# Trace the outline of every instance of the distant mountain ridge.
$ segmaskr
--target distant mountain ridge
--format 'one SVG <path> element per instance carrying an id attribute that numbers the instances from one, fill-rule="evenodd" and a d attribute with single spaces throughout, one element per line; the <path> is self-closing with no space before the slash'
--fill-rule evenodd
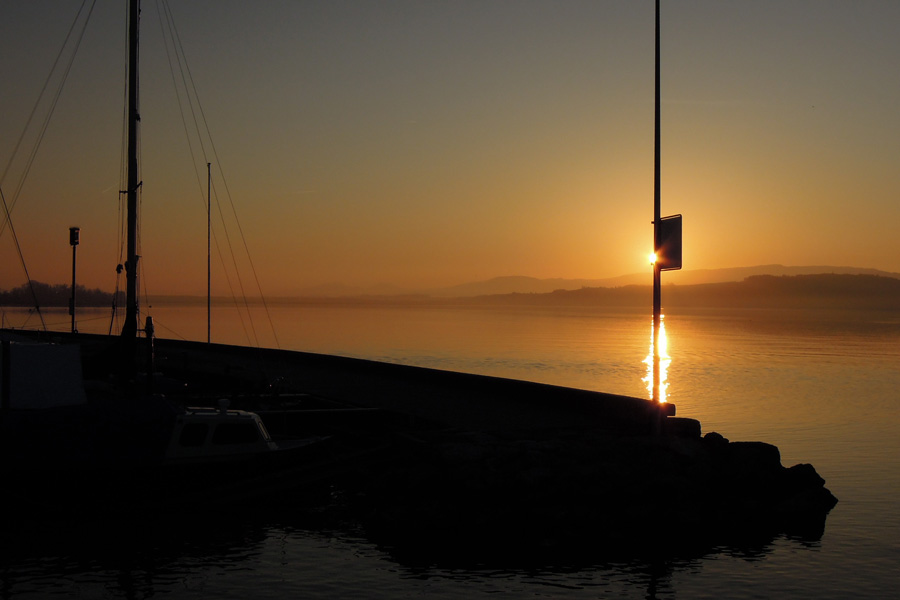
<path id="1" fill-rule="evenodd" d="M 549 293 L 559 289 L 571 290 L 586 287 L 607 287 L 602 283 L 606 280 L 590 279 L 564 279 L 560 278 L 542 279 L 526 276 L 502 276 L 483 281 L 467 283 L 431 291 L 426 293 L 431 296 L 444 297 L 466 297 L 498 294 L 521 293 Z"/>
<path id="2" fill-rule="evenodd" d="M 845 274 L 824 273 L 796 275 L 753 275 L 739 282 L 734 281 L 686 285 L 669 285 L 663 287 L 663 308 L 785 308 L 808 309 L 814 308 L 900 311 L 900 278 L 866 274 Z M 455 299 L 458 303 L 488 306 L 602 306 L 635 307 L 646 306 L 649 301 L 651 284 L 614 287 L 587 287 L 576 290 L 559 290 L 549 293 L 518 293 L 489 295 Z"/>
<path id="3" fill-rule="evenodd" d="M 466 297 L 501 294 L 523 293 L 549 293 L 558 290 L 577 290 L 583 288 L 613 288 L 634 285 L 649 285 L 651 281 L 651 274 L 649 270 L 645 273 L 639 273 L 604 279 L 542 279 L 524 276 L 512 276 L 498 277 L 483 281 L 463 284 L 431 291 L 425 294 L 440 297 Z M 663 285 L 696 285 L 714 283 L 738 282 L 750 277 L 760 275 L 789 276 L 822 274 L 871 275 L 900 279 L 900 273 L 896 273 L 867 268 L 823 266 L 787 266 L 775 264 L 758 266 L 715 269 L 687 270 L 666 272 L 663 277 Z"/>
<path id="4" fill-rule="evenodd" d="M 362 286 L 334 283 L 285 290 L 272 296 L 284 299 L 295 298 L 324 299 L 402 296 L 423 298 L 428 297 L 445 299 L 508 294 L 534 294 L 549 293 L 559 290 L 577 290 L 583 288 L 614 288 L 632 285 L 650 285 L 651 275 L 649 269 L 645 272 L 606 278 L 552 278 L 544 279 L 527 276 L 503 276 L 441 288 L 406 288 L 390 284 L 381 284 Z M 695 285 L 711 283 L 737 282 L 756 275 L 794 276 L 829 273 L 855 275 L 859 274 L 880 276 L 900 279 L 900 273 L 868 268 L 824 266 L 786 266 L 778 264 L 714 269 L 683 270 L 666 272 L 663 277 L 663 285 Z"/>
<path id="5" fill-rule="evenodd" d="M 269 301 L 282 303 L 323 302 L 427 304 L 437 302 L 485 303 L 578 304 L 587 298 L 592 303 L 630 304 L 635 302 L 644 303 L 651 283 L 650 273 L 640 273 L 605 279 L 542 279 L 525 276 L 505 276 L 438 289 L 413 291 L 390 285 L 359 287 L 336 284 L 305 288 L 288 295 L 268 296 Z M 900 273 L 853 267 L 760 265 L 761 266 L 667 272 L 663 277 L 666 304 L 673 305 L 733 296 L 732 302 L 742 304 L 744 296 L 762 296 L 769 293 L 773 298 L 804 297 L 861 298 L 868 295 L 877 303 L 887 297 L 900 296 Z M 71 290 L 69 286 L 34 283 L 41 306 L 67 306 Z M 27 285 L 11 290 L 0 290 L 0 306 L 33 306 L 33 298 Z M 78 304 L 84 306 L 109 306 L 113 295 L 99 290 L 88 290 L 78 286 Z M 152 302 L 170 304 L 192 304 L 206 301 L 205 296 L 154 296 Z M 229 299 L 213 298 L 218 304 Z M 261 298 L 249 298 L 252 303 Z"/>
<path id="6" fill-rule="evenodd" d="M 794 309 L 800 310 L 819 309 L 886 311 L 900 315 L 900 276 L 862 273 L 819 273 L 794 275 L 751 275 L 742 280 L 681 285 L 663 284 L 663 310 L 711 308 Z M 275 302 L 307 304 L 378 306 L 532 307 L 555 308 L 576 307 L 647 308 L 651 297 L 651 282 L 647 281 L 641 284 L 623 285 L 611 287 L 587 286 L 569 290 L 559 288 L 549 292 L 516 291 L 507 293 L 490 293 L 474 296 L 403 295 L 367 295 L 336 297 L 300 297 L 271 299 Z M 521 289 L 523 284 L 529 284 L 529 278 L 501 278 L 484 289 L 494 290 L 509 286 Z"/>
<path id="7" fill-rule="evenodd" d="M 36 281 L 32 281 L 30 286 L 27 282 L 19 287 L 8 290 L 0 290 L 0 306 L 34 307 L 36 302 L 40 307 L 68 307 L 72 293 L 71 286 L 66 284 L 49 284 Z M 89 289 L 77 284 L 76 291 L 77 306 L 86 307 L 107 307 L 112 305 L 116 295 L 99 289 Z M 124 293 L 120 292 L 118 296 L 118 302 L 124 306 Z"/>

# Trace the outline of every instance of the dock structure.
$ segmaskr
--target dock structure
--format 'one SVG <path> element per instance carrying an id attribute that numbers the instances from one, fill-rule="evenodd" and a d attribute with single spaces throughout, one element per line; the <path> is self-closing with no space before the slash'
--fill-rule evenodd
<path id="1" fill-rule="evenodd" d="M 190 374 L 203 386 L 220 385 L 230 380 L 234 389 L 245 384 L 260 389 L 275 382 L 273 392 L 301 392 L 360 407 L 384 409 L 451 427 L 480 431 L 516 431 L 589 428 L 606 433 L 639 434 L 649 432 L 660 409 L 653 402 L 633 397 L 502 378 L 327 355 L 269 349 L 259 349 L 159 339 L 156 346 L 158 365 L 170 374 Z M 674 405 L 667 405 L 667 414 L 674 414 Z M 699 422 L 695 431 L 699 437 Z"/>
<path id="2" fill-rule="evenodd" d="M 316 435 L 328 440 L 327 453 L 290 467 L 291 476 L 275 478 L 278 494 L 264 486 L 263 505 L 292 498 L 293 491 L 334 484 L 355 500 L 345 507 L 373 535 L 392 545 L 436 543 L 437 548 L 470 547 L 474 538 L 505 555 L 509 548 L 577 544 L 587 533 L 614 546 L 636 540 L 663 543 L 687 539 L 692 544 L 718 544 L 727 536 L 788 533 L 813 540 L 821 538 L 827 514 L 837 501 L 810 464 L 783 467 L 777 446 L 761 442 L 731 442 L 715 432 L 702 436 L 698 421 L 671 416 L 672 406 L 631 397 L 514 380 L 328 355 L 158 339 L 154 346 L 159 374 L 149 376 L 155 392 L 121 401 L 162 399 L 189 407 L 228 397 L 235 407 L 257 412 L 269 430 L 281 429 L 285 436 Z M 43 334 L 43 341 L 77 343 L 84 359 L 85 385 L 110 386 L 93 369 L 120 346 L 104 336 Z M 29 414 L 2 414 L 11 427 Z M 666 519 L 647 519 L 665 505 Z M 141 386 L 147 375 L 139 373 L 131 385 Z M 163 488 L 160 497 L 168 498 L 172 489 Z M 139 338 L 139 351 L 151 347 Z M 534 538 L 535 527 L 548 537 Z M 116 410 L 108 397 L 105 408 Z"/>

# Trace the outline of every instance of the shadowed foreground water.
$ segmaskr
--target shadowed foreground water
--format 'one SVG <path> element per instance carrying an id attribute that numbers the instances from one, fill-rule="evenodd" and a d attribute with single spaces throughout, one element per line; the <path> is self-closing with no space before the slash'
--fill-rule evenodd
<path id="1" fill-rule="evenodd" d="M 649 549 L 644 557 L 613 559 L 593 558 L 589 548 L 578 561 L 541 564 L 516 563 L 435 565 L 375 545 L 349 523 L 324 526 L 308 515 L 294 524 L 257 521 L 247 515 L 228 517 L 187 516 L 162 520 L 122 520 L 102 522 L 30 524 L 26 530 L 5 530 L 2 597 L 52 596 L 90 598 L 116 597 L 137 598 L 162 597 L 273 598 L 296 597 L 393 598 L 419 594 L 431 597 L 457 597 L 469 593 L 487 593 L 502 597 L 534 596 L 539 597 L 594 597 L 612 594 L 629 597 L 673 597 L 684 578 L 705 577 L 727 564 L 729 573 L 719 573 L 723 594 L 728 595 L 726 582 L 734 575 L 749 579 L 778 547 L 790 552 L 814 552 L 818 546 L 785 539 L 757 546 L 715 548 L 697 556 L 667 555 Z M 818 587 L 811 579 L 808 590 Z"/>
<path id="2" fill-rule="evenodd" d="M 741 310 L 667 314 L 670 398 L 682 415 L 701 419 L 704 432 L 716 430 L 732 440 L 762 440 L 779 446 L 784 465 L 811 462 L 840 501 L 829 516 L 821 540 L 777 538 L 688 551 L 648 546 L 645 551 L 617 557 L 598 539 L 586 539 L 576 551 L 556 556 L 476 563 L 443 560 L 376 541 L 352 516 L 333 510 L 341 495 L 271 513 L 265 510 L 222 516 L 182 515 L 184 519 L 70 523 L 4 521 L 1 577 L 3 597 L 57 596 L 146 598 L 255 597 L 451 597 L 486 593 L 501 597 L 753 597 L 891 598 L 900 585 L 900 512 L 895 501 L 900 493 L 900 417 L 895 409 L 900 381 L 900 320 L 895 315 Z M 512 377 L 642 396 L 649 318 L 638 312 L 279 307 L 273 314 L 283 347 Z M 203 311 L 159 309 L 158 322 L 196 339 L 206 334 Z M 219 314 L 220 328 L 239 332 L 239 323 Z M 665 518 L 665 499 L 661 500 L 658 518 Z M 78 490 L 61 490 L 61 501 Z"/>

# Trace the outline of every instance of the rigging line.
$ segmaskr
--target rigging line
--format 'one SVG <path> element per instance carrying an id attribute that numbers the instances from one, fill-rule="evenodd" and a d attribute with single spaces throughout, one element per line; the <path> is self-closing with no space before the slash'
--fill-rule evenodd
<path id="1" fill-rule="evenodd" d="M 195 153 L 177 80 L 175 74 L 175 64 L 177 64 L 186 98 L 190 109 L 196 135 L 200 145 L 202 155 L 205 163 L 207 155 L 198 123 L 189 86 L 185 77 L 186 57 L 168 3 L 164 1 L 162 5 L 163 10 L 159 10 L 159 2 L 157 2 L 159 22 L 167 57 L 171 77 L 185 135 L 187 141 L 201 200 L 204 210 L 208 210 L 199 171 L 194 157 Z M 218 235 L 213 231 L 217 252 L 230 293 L 235 302 L 238 316 L 248 343 L 254 343 L 248 331 L 240 306 L 236 301 L 236 295 L 227 266 L 223 257 Z M 222 222 L 226 240 L 230 249 L 230 237 L 221 211 L 221 207 L 217 202 L 217 206 Z M 252 317 L 248 311 L 247 317 L 250 321 L 252 326 Z M 236 273 L 240 276 L 234 259 Z M 164 11 L 166 16 L 165 23 L 162 17 Z M 172 46 L 171 53 L 169 46 L 170 39 Z M 173 64 L 172 53 L 176 58 Z M 258 338 L 255 343 L 258 345 Z M 231 252 L 233 258 L 233 248 Z"/>
<path id="2" fill-rule="evenodd" d="M 194 107 L 194 103 L 185 74 L 187 62 L 183 46 L 180 40 L 168 2 L 162 1 L 162 7 L 157 12 L 170 70 L 173 86 L 181 117 L 183 128 L 188 145 L 196 180 L 201 194 L 201 203 L 207 211 L 206 200 L 203 196 L 203 188 L 197 164 L 193 158 L 195 154 L 183 104 L 176 77 L 174 64 L 177 63 L 185 95 L 189 105 L 196 135 L 199 142 L 204 162 L 207 162 L 207 155 Z M 236 296 L 217 235 L 213 232 L 216 243 L 217 252 L 232 298 Z M 254 343 L 247 330 L 243 314 L 239 305 L 235 302 L 238 315 L 248 343 Z M 221 207 L 217 204 L 227 241 L 230 248 L 230 239 L 224 219 L 221 213 Z M 235 263 L 235 269 L 239 278 L 239 272 Z M 173 64 L 172 54 L 177 58 Z M 172 48 L 170 53 L 169 42 L 171 40 Z M 163 13 L 166 17 L 164 26 Z M 252 319 L 248 311 L 248 318 Z M 161 3 L 157 2 L 158 9 Z M 231 252 L 233 257 L 233 248 Z"/>
<path id="3" fill-rule="evenodd" d="M 220 171 L 225 189 L 225 194 L 231 206 L 234 217 L 243 245 L 256 285 L 261 300 L 276 344 L 276 348 L 281 348 L 265 296 L 262 291 L 261 285 L 258 276 L 246 239 L 244 232 L 237 214 L 235 205 L 226 180 L 221 168 L 214 142 L 210 140 L 213 154 L 217 162 L 220 166 Z M 204 124 L 206 123 L 204 116 Z"/>
<path id="4" fill-rule="evenodd" d="M 179 333 L 171 328 L 160 322 L 157 317 L 154 317 L 153 322 L 154 327 L 158 329 L 160 328 L 165 330 L 169 332 L 175 336 L 180 340 L 187 341 L 187 338 L 183 336 Z"/>
<path id="5" fill-rule="evenodd" d="M 217 254 L 222 265 L 223 269 L 232 299 L 246 338 L 249 343 L 253 343 L 258 347 L 259 343 L 253 323 L 252 317 L 249 308 L 246 304 L 246 297 L 243 295 L 247 317 L 252 333 L 252 339 L 245 322 L 244 315 L 234 290 L 230 275 L 229 274 L 215 230 L 213 230 L 213 236 L 216 243 Z M 233 249 L 230 242 L 221 209 L 221 205 L 218 201 L 218 197 L 214 186 L 213 194 L 216 198 L 216 205 L 224 229 L 228 248 L 229 248 L 235 268 L 235 272 L 243 293 L 243 288 L 240 280 L 240 276 L 234 257 Z"/>
<path id="6" fill-rule="evenodd" d="M 51 331 L 58 331 L 65 328 L 65 326 L 71 322 L 67 319 L 63 321 L 52 321 L 48 323 L 48 325 Z M 79 325 L 86 323 L 101 320 L 106 318 L 104 317 L 91 317 L 87 318 L 79 317 L 78 321 Z M 65 308 L 63 307 L 55 307 L 58 308 Z"/>
<path id="7" fill-rule="evenodd" d="M 122 208 L 125 202 L 123 195 L 119 192 L 117 206 L 117 241 L 118 257 L 115 280 L 115 294 L 113 300 L 111 309 L 112 313 L 110 319 L 109 334 L 112 335 L 113 326 L 118 323 L 117 314 L 118 303 L 121 286 L 121 269 L 118 267 L 123 264 L 124 246 L 124 239 L 122 233 L 125 227 L 125 213 Z"/>
<path id="8" fill-rule="evenodd" d="M 252 317 L 248 306 L 245 308 L 247 315 L 245 323 L 244 312 L 238 300 L 226 262 L 222 253 L 222 248 L 219 242 L 219 238 L 214 228 L 213 231 L 213 239 L 215 243 L 218 258 L 223 270 L 229 291 L 245 336 L 249 344 L 255 344 L 258 348 L 259 344 L 253 324 Z M 225 224 L 217 194 L 213 184 L 213 196 L 217 198 L 216 205 L 225 235 L 227 246 L 231 254 L 237 278 L 240 284 L 240 274 L 238 270 L 226 225 Z M 249 322 L 252 333 L 247 329 L 247 322 Z"/>
<path id="9" fill-rule="evenodd" d="M 159 10 L 159 2 L 157 13 L 164 44 L 175 96 L 179 109 L 182 124 L 191 157 L 197 183 L 202 197 L 203 187 L 198 168 L 194 159 L 195 155 L 193 145 L 177 80 L 172 56 L 174 52 L 182 81 L 182 85 L 190 107 L 204 163 L 208 163 L 202 137 L 196 124 L 196 117 L 193 113 L 193 107 L 184 75 L 184 69 L 178 53 L 178 47 L 174 39 L 177 33 L 173 33 L 174 23 L 169 12 L 168 3 L 164 2 L 162 6 L 163 10 Z M 163 11 L 166 11 L 166 22 L 163 21 Z M 171 52 L 169 44 L 171 39 L 172 47 Z M 168 36 L 167 31 L 165 26 L 168 26 Z"/>
<path id="10" fill-rule="evenodd" d="M 206 136 L 209 140 L 213 155 L 216 163 L 219 167 L 226 193 L 226 197 L 229 201 L 248 261 L 262 302 L 276 343 L 276 348 L 280 346 L 268 306 L 260 284 L 258 276 L 240 221 L 238 217 L 233 199 L 225 179 L 221 161 L 219 159 L 206 117 L 199 99 L 199 94 L 189 66 L 184 59 L 184 69 L 191 84 L 193 95 L 188 94 L 188 97 L 196 100 L 197 105 L 201 118 L 199 121 L 194 114 L 194 121 L 199 124 L 201 119 L 206 131 Z M 246 297 L 241 276 L 235 260 L 236 277 L 237 276 L 245 306 L 249 315 L 249 307 Z M 173 20 L 172 19 L 173 42 L 177 40 L 180 51 L 180 56 L 186 58 L 185 52 Z M 210 162 L 207 157 L 204 149 L 204 162 Z M 163 2 L 168 10 L 168 4 L 167 0 L 163 0 Z M 227 234 L 224 218 L 222 222 Z M 254 330 L 254 337 L 256 334 L 251 320 L 251 326 Z M 202 140 L 202 136 L 198 133 L 198 137 Z M 171 18 L 171 11 L 167 12 Z M 193 112 L 193 103 L 190 104 Z M 234 259 L 234 254 L 232 249 L 232 256 Z M 219 210 L 221 216 L 221 207 Z M 230 237 L 229 242 L 230 247 Z"/>
<path id="11" fill-rule="evenodd" d="M 258 348 L 259 342 L 253 325 L 252 316 L 249 310 L 249 305 L 245 309 L 247 314 L 246 321 L 241 306 L 238 302 L 233 285 L 222 251 L 218 236 L 213 228 L 213 238 L 215 242 L 217 254 L 225 276 L 228 288 L 246 339 L 249 344 L 255 344 Z M 228 249 L 231 253 L 236 275 L 240 284 L 240 276 L 234 256 L 233 250 L 221 210 L 221 205 L 217 200 L 216 204 L 225 234 Z M 218 199 L 214 185 L 213 187 L 213 195 Z M 250 325 L 250 332 L 247 328 L 247 321 Z M 246 305 L 246 298 L 244 298 Z"/>
<path id="12" fill-rule="evenodd" d="M 2 192 L 2 188 L 0 188 L 0 199 L 3 205 L 7 224 L 14 240 L 18 255 L 30 289 L 36 310 L 40 318 L 43 329 L 46 331 L 46 325 L 44 321 L 43 313 L 41 312 L 33 281 L 30 277 L 18 238 L 11 220 L 10 211 L 5 196 Z"/>
<path id="13" fill-rule="evenodd" d="M 112 335 L 114 325 L 118 325 L 118 304 L 120 292 L 120 275 L 117 271 L 114 295 L 111 304 L 111 312 L 108 331 L 108 335 Z"/>
<path id="14" fill-rule="evenodd" d="M 235 205 L 226 180 L 221 168 L 214 142 L 210 139 L 213 154 L 219 167 L 225 189 L 225 195 L 231 206 L 235 222 L 238 228 L 243 245 L 256 285 L 261 300 L 276 344 L 276 348 L 280 348 L 280 344 L 277 335 L 265 297 L 262 291 L 257 272 L 254 265 L 244 233 L 237 214 Z M 249 308 L 244 291 L 243 284 L 238 273 L 239 282 L 241 282 L 241 291 L 249 313 Z M 204 124 L 206 124 L 205 117 L 204 118 Z"/>
<path id="15" fill-rule="evenodd" d="M 149 304 L 149 296 L 146 286 L 146 271 L 141 264 L 142 242 L 143 183 L 141 175 L 143 171 L 142 164 L 143 157 L 142 142 L 142 130 L 140 120 L 140 78 L 138 77 L 135 90 L 137 95 L 138 102 L 135 107 L 138 114 L 138 125 L 135 129 L 136 166 L 137 170 L 136 176 L 135 203 L 136 213 L 135 218 L 136 234 L 134 242 L 135 262 L 134 268 L 137 277 L 138 287 L 143 289 L 143 296 L 136 290 L 135 304 L 137 311 L 137 333 L 144 331 L 141 325 L 142 315 L 150 314 L 142 310 L 141 301 L 142 297 Z M 125 189 L 129 189 L 126 183 Z"/>
<path id="16" fill-rule="evenodd" d="M 210 145 L 214 148 L 210 131 L 199 98 L 199 94 L 188 64 L 185 51 L 167 3 L 163 0 L 166 7 L 174 50 L 179 59 L 178 63 L 185 92 L 189 105 L 197 137 L 201 145 L 204 162 L 209 162 L 202 133 L 199 124 L 202 119 L 206 132 L 205 138 L 210 141 Z M 248 334 L 240 306 L 237 302 L 225 262 L 222 258 L 221 251 L 216 237 L 217 248 L 232 296 L 235 300 L 235 305 L 249 343 L 259 346 L 259 340 L 253 320 L 239 267 L 228 230 L 228 226 L 216 193 L 216 204 L 232 263 L 249 324 L 252 337 Z M 195 173 L 199 184 L 200 178 L 195 163 Z M 221 176 L 221 165 L 216 158 Z M 197 118 L 197 110 L 201 118 Z"/>
<path id="17" fill-rule="evenodd" d="M 118 325 L 118 316 L 117 311 L 121 284 L 122 266 L 124 262 L 125 244 L 125 239 L 123 233 L 126 227 L 126 214 L 124 207 L 126 200 L 125 195 L 120 191 L 117 198 L 117 225 L 116 230 L 117 238 L 116 242 L 117 250 L 117 262 L 115 280 L 115 293 L 112 304 L 109 329 L 108 334 L 111 335 L 113 330 L 114 325 Z M 125 156 L 125 135 L 126 127 L 123 125 L 123 143 L 120 156 Z M 120 173 L 120 190 L 125 186 L 123 179 L 123 173 Z"/>
<path id="18" fill-rule="evenodd" d="M 143 288 L 143 296 L 137 294 L 136 300 L 138 322 L 142 317 L 141 297 L 148 301 L 149 295 L 146 289 L 146 271 L 141 263 L 142 234 L 140 225 L 142 222 L 142 181 L 138 185 L 136 202 L 137 208 L 136 222 L 137 222 L 135 246 L 136 260 L 135 258 L 136 265 L 141 265 L 140 269 L 137 271 L 139 287 Z M 138 171 L 141 172 L 141 165 L 140 142 L 138 142 Z M 140 323 L 137 328 L 140 330 Z"/>
<path id="19" fill-rule="evenodd" d="M 121 288 L 121 281 L 122 269 L 120 268 L 123 263 L 124 243 L 124 239 L 122 233 L 125 227 L 125 212 L 123 208 L 125 201 L 122 194 L 119 192 L 117 206 L 117 231 L 118 261 L 115 278 L 115 292 L 112 303 L 109 329 L 108 334 L 111 335 L 113 330 L 114 325 L 118 325 L 118 308 L 119 296 Z"/>
<path id="20" fill-rule="evenodd" d="M 240 295 L 244 308 L 247 313 L 254 344 L 259 347 L 258 339 L 251 315 L 249 304 L 240 272 L 237 262 L 233 246 L 230 242 L 224 216 L 220 202 L 218 202 L 218 195 L 216 192 L 216 205 L 222 225 L 226 235 L 227 247 L 229 251 L 240 291 Z M 237 306 L 237 300 L 235 296 L 235 303 Z"/>
<path id="21" fill-rule="evenodd" d="M 127 202 L 127 191 L 123 192 L 122 190 L 127 190 L 127 159 L 128 138 L 129 104 L 128 100 L 129 90 L 129 60 L 126 53 L 124 60 L 124 65 L 122 81 L 122 106 L 120 152 L 120 160 L 118 206 L 118 227 L 117 232 L 118 264 L 124 264 L 126 252 L 125 246 L 126 242 L 125 232 L 126 228 L 126 213 L 125 206 Z M 124 13 L 124 28 L 126 41 L 128 39 L 130 26 L 129 15 L 127 9 Z M 117 267 L 117 283 L 121 274 Z"/>
<path id="22" fill-rule="evenodd" d="M 84 0 L 76 15 L 63 43 L 53 63 L 36 101 L 33 106 L 22 132 L 19 137 L 16 143 L 11 156 L 0 178 L 0 186 L 4 182 L 21 145 L 35 115 L 54 73 L 66 47 L 69 43 L 73 32 L 87 1 L 88 0 Z"/>
<path id="23" fill-rule="evenodd" d="M 14 208 L 37 154 L 70 72 L 95 6 L 97 0 L 93 0 L 84 21 L 67 64 L 64 69 L 60 82 L 52 98 L 50 106 L 41 126 L 33 147 L 28 156 L 25 167 L 13 194 L 12 200 L 6 210 L 6 218 L 0 226 L 0 237 L 3 233 L 9 221 L 9 216 Z M 83 11 L 86 0 L 84 0 L 76 16 L 50 72 L 29 117 L 13 153 L 0 181 L 4 180 L 9 170 L 40 103 L 65 49 L 68 45 L 76 25 Z"/>
<path id="24" fill-rule="evenodd" d="M 126 252 L 126 239 L 125 235 L 127 215 L 126 211 L 127 193 L 121 192 L 127 188 L 127 161 L 123 158 L 127 155 L 128 139 L 129 104 L 128 100 L 129 88 L 129 59 L 125 52 L 122 82 L 122 115 L 121 126 L 119 183 L 117 199 L 117 214 L 116 243 L 117 261 L 115 281 L 115 292 L 112 303 L 108 335 L 112 335 L 114 327 L 120 333 L 118 307 L 122 276 Z M 127 9 L 123 14 L 125 39 L 128 39 L 130 27 L 130 19 Z"/>
<path id="25" fill-rule="evenodd" d="M 85 323 L 98 321 L 107 319 L 105 316 L 90 317 L 78 316 L 78 322 L 79 328 Z M 87 308 L 97 308 L 95 307 L 78 306 L 80 310 Z"/>
<path id="26" fill-rule="evenodd" d="M 196 86 L 187 84 L 189 78 L 193 85 L 186 54 L 172 14 L 168 2 L 163 0 L 163 4 L 169 35 L 181 79 L 182 87 L 189 106 L 196 136 L 201 148 L 203 163 L 209 163 L 203 135 L 201 133 L 194 105 L 195 100 L 199 108 L 199 94 L 196 90 Z M 175 70 L 172 65 L 168 44 L 166 44 L 166 51 L 169 58 L 170 70 L 173 80 L 173 86 L 176 90 L 176 95 L 182 115 L 182 120 L 190 144 L 190 138 L 187 132 L 187 128 L 180 96 L 177 92 L 179 88 L 175 80 Z M 202 190 L 203 186 L 198 173 L 198 187 Z M 165 30 L 162 35 L 166 40 Z M 194 172 L 197 172 L 196 163 Z M 190 154 L 193 156 L 193 149 Z M 193 90 L 194 94 L 189 93 Z"/>
<path id="27" fill-rule="evenodd" d="M 115 283 L 116 292 L 111 309 L 109 332 L 111 335 L 115 325 L 117 332 L 121 331 L 118 306 L 120 300 L 121 288 L 127 252 L 127 226 L 128 214 L 127 210 L 128 166 L 127 154 L 129 142 L 128 138 L 130 114 L 129 99 L 129 80 L 131 67 L 128 52 L 123 52 L 122 84 L 122 102 L 120 153 L 119 190 L 117 206 L 117 261 Z M 130 37 L 130 15 L 128 10 L 122 12 L 124 37 L 126 44 Z"/>

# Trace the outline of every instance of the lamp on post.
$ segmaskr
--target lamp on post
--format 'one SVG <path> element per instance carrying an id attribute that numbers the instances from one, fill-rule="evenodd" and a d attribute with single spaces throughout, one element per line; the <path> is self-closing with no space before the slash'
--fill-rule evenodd
<path id="1" fill-rule="evenodd" d="M 72 291 L 69 306 L 69 313 L 71 316 L 71 333 L 77 333 L 76 320 L 76 249 L 80 239 L 80 227 L 69 227 L 69 242 L 72 247 Z"/>

